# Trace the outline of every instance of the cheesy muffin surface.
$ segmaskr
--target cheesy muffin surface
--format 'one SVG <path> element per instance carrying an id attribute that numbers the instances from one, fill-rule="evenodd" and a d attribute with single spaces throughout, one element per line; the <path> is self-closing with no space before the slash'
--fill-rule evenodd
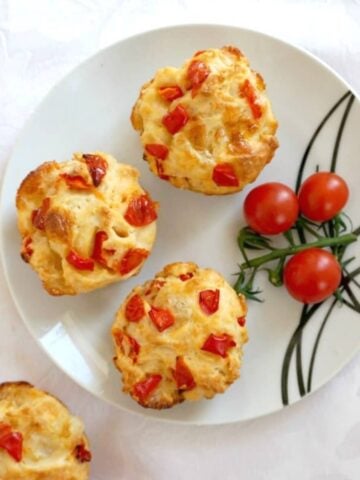
<path id="1" fill-rule="evenodd" d="M 62 163 L 48 162 L 41 165 L 24 179 L 17 193 L 16 204 L 18 216 L 18 227 L 22 237 L 21 256 L 39 275 L 46 290 L 53 295 L 72 295 L 96 289 L 136 274 L 150 253 L 156 234 L 157 205 L 141 187 L 138 182 L 139 172 L 129 165 L 120 164 L 110 155 L 100 152 L 88 154 L 74 153 L 72 160 Z"/>
<path id="2" fill-rule="evenodd" d="M 91 456 L 87 439 L 84 433 L 84 426 L 80 419 L 71 415 L 67 408 L 55 398 L 25 382 L 0 383 L 0 480 L 88 480 Z"/>
<path id="3" fill-rule="evenodd" d="M 167 408 L 185 400 L 198 400 L 204 398 L 212 398 L 215 394 L 224 392 L 239 375 L 242 355 L 242 346 L 247 340 L 247 331 L 245 325 L 246 306 L 244 297 L 238 295 L 221 275 L 210 269 L 202 269 L 193 263 L 175 263 L 167 266 L 152 280 L 134 288 L 118 311 L 112 329 L 112 334 L 115 346 L 115 364 L 122 374 L 123 390 L 128 393 L 142 406 L 158 409 Z"/>
<path id="4" fill-rule="evenodd" d="M 178 187 L 208 194 L 227 194 L 239 191 L 255 179 L 272 157 L 278 145 L 275 135 L 277 127 L 265 89 L 265 83 L 261 76 L 250 68 L 248 60 L 236 47 L 226 47 L 219 49 L 209 49 L 198 52 L 180 68 L 167 67 L 159 69 L 152 80 L 143 86 L 132 112 L 131 119 L 134 128 L 140 132 L 144 153 L 144 159 L 148 161 L 151 171 L 163 179 Z"/>

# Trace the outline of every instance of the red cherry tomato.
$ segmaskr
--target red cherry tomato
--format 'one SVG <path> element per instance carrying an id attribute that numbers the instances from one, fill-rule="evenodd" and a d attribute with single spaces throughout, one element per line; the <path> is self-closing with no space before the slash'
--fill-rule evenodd
<path id="1" fill-rule="evenodd" d="M 83 154 L 83 158 L 84 158 L 88 168 L 93 181 L 95 187 L 99 186 L 103 178 L 107 172 L 108 164 L 105 159 L 103 159 L 100 155 L 88 154 Z"/>
<path id="2" fill-rule="evenodd" d="M 227 351 L 232 347 L 236 346 L 236 343 L 230 335 L 224 333 L 220 335 L 210 334 L 209 336 L 201 348 L 202 350 L 213 354 L 218 355 L 224 358 L 227 356 Z"/>
<path id="3" fill-rule="evenodd" d="M 158 374 L 151 374 L 144 380 L 136 383 L 133 388 L 132 391 L 133 396 L 139 400 L 142 404 L 149 396 L 157 387 L 162 380 L 162 376 Z"/>
<path id="4" fill-rule="evenodd" d="M 159 93 L 163 99 L 170 102 L 174 100 L 183 96 L 184 95 L 180 87 L 176 85 L 172 86 L 162 87 L 159 88 Z"/>
<path id="5" fill-rule="evenodd" d="M 148 257 L 149 253 L 147 250 L 138 248 L 130 248 L 122 258 L 119 263 L 118 270 L 121 275 L 125 275 L 127 274 L 136 268 Z"/>
<path id="6" fill-rule="evenodd" d="M 88 450 L 86 448 L 84 444 L 80 444 L 76 446 L 74 450 L 74 455 L 77 460 L 81 463 L 90 462 L 92 458 L 91 452 Z"/>
<path id="7" fill-rule="evenodd" d="M 340 212 L 348 201 L 349 191 L 347 184 L 341 177 L 334 173 L 330 172 L 318 172 L 307 178 L 301 186 L 299 193 L 299 201 L 300 211 L 310 220 L 322 222 L 330 219 Z"/>
<path id="8" fill-rule="evenodd" d="M 287 263 L 284 268 L 283 279 L 285 285 L 289 293 L 297 300 L 303 303 L 319 303 L 334 293 L 341 281 L 341 268 L 337 260 L 332 254 L 325 250 L 318 248 L 310 248 L 294 255 Z"/>
<path id="9" fill-rule="evenodd" d="M 165 160 L 167 156 L 169 151 L 167 146 L 162 144 L 146 144 L 145 146 L 145 150 L 151 155 L 161 160 Z"/>
<path id="10" fill-rule="evenodd" d="M 217 311 L 219 306 L 220 291 L 217 289 L 215 290 L 205 290 L 200 292 L 199 295 L 199 304 L 202 311 L 207 315 L 211 315 Z"/>
<path id="11" fill-rule="evenodd" d="M 233 166 L 229 163 L 220 163 L 215 166 L 213 170 L 212 177 L 213 181 L 219 186 L 238 187 L 239 183 L 236 173 Z"/>
<path id="12" fill-rule="evenodd" d="M 161 332 L 173 325 L 175 323 L 175 319 L 173 315 L 170 311 L 166 309 L 162 309 L 154 306 L 152 306 L 150 312 L 149 310 L 149 315 L 153 323 L 157 329 Z"/>
<path id="13" fill-rule="evenodd" d="M 66 257 L 66 259 L 70 265 L 79 270 L 89 271 L 93 271 L 95 266 L 95 263 L 93 258 L 85 258 L 80 256 L 76 251 L 72 250 L 70 250 L 70 251 Z"/>
<path id="14" fill-rule="evenodd" d="M 294 224 L 298 216 L 299 207 L 297 198 L 295 194 L 290 188 L 283 184 L 274 182 L 265 183 L 251 190 L 245 199 L 244 206 L 244 212 L 247 223 L 252 229 L 258 233 L 268 235 L 275 235 L 289 230 Z"/>
<path id="15" fill-rule="evenodd" d="M 134 198 L 130 201 L 127 209 L 124 215 L 126 221 L 133 226 L 140 227 L 145 226 L 151 223 L 157 219 L 156 204 L 152 200 L 147 194 L 143 194 Z"/>
<path id="16" fill-rule="evenodd" d="M 145 312 L 144 303 L 141 297 L 137 294 L 134 294 L 128 301 L 125 308 L 125 316 L 128 321 L 133 322 L 138 322 L 145 316 Z"/>
<path id="17" fill-rule="evenodd" d="M 167 128 L 168 132 L 172 134 L 176 134 L 180 129 L 184 127 L 187 122 L 189 118 L 188 114 L 184 107 L 180 105 L 177 105 L 174 110 L 165 115 L 162 120 L 163 125 Z"/>
<path id="18" fill-rule="evenodd" d="M 179 390 L 190 390 L 196 387 L 196 384 L 193 377 L 191 371 L 184 361 L 183 357 L 176 357 L 176 365 L 175 369 L 172 369 L 172 374 Z"/>

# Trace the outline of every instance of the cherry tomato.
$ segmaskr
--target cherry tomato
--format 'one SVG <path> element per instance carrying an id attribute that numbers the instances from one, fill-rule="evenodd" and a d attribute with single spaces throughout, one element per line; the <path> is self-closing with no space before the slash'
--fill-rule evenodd
<path id="1" fill-rule="evenodd" d="M 130 224 L 134 226 L 139 227 L 145 226 L 151 223 L 157 219 L 156 204 L 152 200 L 147 194 L 144 194 L 139 196 L 135 197 L 130 201 L 127 209 L 124 215 L 125 220 Z"/>
<path id="2" fill-rule="evenodd" d="M 199 295 L 199 304 L 202 311 L 207 315 L 211 315 L 217 311 L 219 306 L 220 291 L 217 289 L 215 290 L 205 290 L 200 292 Z"/>
<path id="3" fill-rule="evenodd" d="M 150 312 L 149 310 L 149 314 L 150 318 L 157 329 L 161 332 L 173 325 L 175 323 L 175 319 L 171 311 L 170 311 L 166 309 L 162 309 L 158 307 L 152 306 Z"/>
<path id="4" fill-rule="evenodd" d="M 236 343 L 230 335 L 225 333 L 220 335 L 210 334 L 209 336 L 201 348 L 202 350 L 213 354 L 218 355 L 224 358 L 227 356 L 227 351 L 232 347 L 236 346 Z"/>
<path id="5" fill-rule="evenodd" d="M 132 390 L 132 394 L 142 403 L 144 402 L 157 387 L 162 380 L 162 376 L 159 374 L 150 374 L 146 379 L 135 384 Z"/>
<path id="6" fill-rule="evenodd" d="M 318 172 L 307 178 L 302 185 L 299 192 L 299 201 L 300 211 L 310 220 L 322 222 L 330 219 L 340 212 L 348 201 L 349 191 L 347 184 L 341 177 L 334 173 L 330 172 Z"/>
<path id="7" fill-rule="evenodd" d="M 297 300 L 303 303 L 319 303 L 334 293 L 341 281 L 341 268 L 337 260 L 332 254 L 325 250 L 318 248 L 309 248 L 294 255 L 287 263 L 284 268 L 283 279 L 285 285 L 289 293 Z"/>
<path id="8" fill-rule="evenodd" d="M 184 361 L 183 357 L 176 357 L 176 365 L 175 369 L 172 369 L 172 374 L 179 390 L 190 390 L 196 387 L 196 384 L 193 377 L 191 371 Z"/>
<path id="9" fill-rule="evenodd" d="M 213 181 L 219 186 L 238 187 L 239 183 L 236 173 L 232 164 L 228 163 L 220 163 L 215 166 L 213 170 L 212 177 Z"/>
<path id="10" fill-rule="evenodd" d="M 77 460 L 81 463 L 90 462 L 92 458 L 91 452 L 88 450 L 86 448 L 84 444 L 80 444 L 76 446 L 74 450 L 74 455 Z"/>
<path id="11" fill-rule="evenodd" d="M 252 229 L 258 233 L 268 235 L 275 235 L 289 230 L 294 224 L 298 216 L 299 207 L 297 198 L 295 194 L 290 188 L 283 184 L 274 182 L 265 183 L 251 190 L 245 199 L 244 206 L 244 212 L 247 223 Z"/>

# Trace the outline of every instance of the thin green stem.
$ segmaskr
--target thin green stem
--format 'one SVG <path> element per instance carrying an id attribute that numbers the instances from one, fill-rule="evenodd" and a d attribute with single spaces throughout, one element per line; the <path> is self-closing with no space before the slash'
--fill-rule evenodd
<path id="1" fill-rule="evenodd" d="M 254 267 L 257 268 L 266 263 L 271 261 L 291 255 L 310 248 L 323 247 L 330 247 L 336 245 L 346 245 L 354 242 L 357 240 L 357 236 L 351 233 L 337 237 L 331 238 L 323 238 L 316 241 L 312 242 L 302 245 L 298 245 L 286 248 L 281 249 L 277 249 L 269 253 L 253 259 L 247 261 L 241 264 L 240 267 L 243 270 Z"/>

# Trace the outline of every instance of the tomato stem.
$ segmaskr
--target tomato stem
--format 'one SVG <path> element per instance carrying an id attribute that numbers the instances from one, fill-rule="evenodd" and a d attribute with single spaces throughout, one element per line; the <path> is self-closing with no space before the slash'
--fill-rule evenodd
<path id="1" fill-rule="evenodd" d="M 307 249 L 316 247 L 320 248 L 341 245 L 347 245 L 356 241 L 358 237 L 352 233 L 347 234 L 338 236 L 339 237 L 330 237 L 322 238 L 318 240 L 304 244 L 292 246 L 287 248 L 278 249 L 274 250 L 269 253 L 259 257 L 243 262 L 240 266 L 241 270 L 252 268 L 257 268 L 266 263 L 273 260 L 286 257 Z"/>

